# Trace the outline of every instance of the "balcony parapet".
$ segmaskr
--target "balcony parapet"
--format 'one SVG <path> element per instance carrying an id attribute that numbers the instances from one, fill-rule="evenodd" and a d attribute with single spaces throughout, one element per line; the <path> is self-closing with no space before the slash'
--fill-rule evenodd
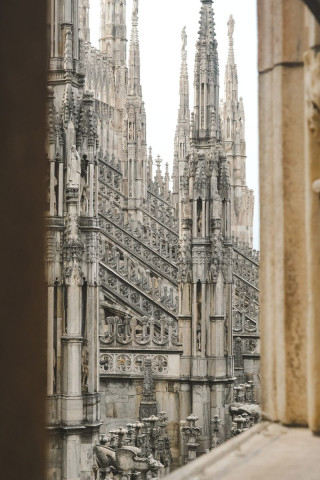
<path id="1" fill-rule="evenodd" d="M 213 480 L 246 480 L 256 478 L 260 480 L 300 480 L 304 478 L 315 480 L 319 480 L 319 463 L 320 437 L 314 435 L 307 428 L 289 428 L 282 425 L 268 422 L 263 422 L 192 462 L 165 477 L 165 480 Z"/>

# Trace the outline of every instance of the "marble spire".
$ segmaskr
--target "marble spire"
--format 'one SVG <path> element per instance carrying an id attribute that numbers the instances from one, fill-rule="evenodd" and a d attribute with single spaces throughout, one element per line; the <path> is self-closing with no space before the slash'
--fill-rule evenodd
<path id="1" fill-rule="evenodd" d="M 128 95 L 135 96 L 142 96 L 141 86 L 140 81 L 140 48 L 139 44 L 138 23 L 138 0 L 134 0 L 133 4 L 132 15 L 132 25 L 130 45 L 129 56 L 128 88 Z"/>
<path id="2" fill-rule="evenodd" d="M 219 101 L 219 68 L 217 46 L 217 42 L 215 36 L 215 29 L 213 7 L 213 0 L 201 0 L 200 20 L 199 35 L 196 50 L 194 76 L 194 100 L 195 130 L 197 135 L 201 138 L 208 138 L 211 133 L 211 123 L 212 115 L 215 114 L 216 118 L 217 131 L 215 136 L 218 137 L 218 127 L 219 123 L 218 119 Z"/>
<path id="3" fill-rule="evenodd" d="M 237 67 L 235 63 L 234 50 L 234 40 L 233 38 L 235 22 L 233 17 L 231 14 L 228 21 L 228 32 L 229 42 L 228 59 L 226 67 L 225 78 L 225 98 L 232 102 L 238 102 L 238 80 Z"/>
<path id="4" fill-rule="evenodd" d="M 184 163 L 179 170 L 179 162 L 184 161 L 188 152 L 189 141 L 190 123 L 189 89 L 189 82 L 187 60 L 187 38 L 186 27 L 183 27 L 181 34 L 182 45 L 181 50 L 181 60 L 180 83 L 179 92 L 180 98 L 178 116 L 178 121 L 176 129 L 175 138 L 174 156 L 172 180 L 173 180 L 173 200 L 175 205 L 177 205 L 179 200 L 179 174 L 183 175 Z M 182 172 L 178 173 L 180 169 Z"/>
<path id="5" fill-rule="evenodd" d="M 187 44 L 187 38 L 186 27 L 184 27 L 181 33 L 182 44 L 181 53 L 181 61 L 180 84 L 180 103 L 179 108 L 178 121 L 189 121 L 190 117 L 189 102 L 189 80 L 188 75 L 187 56 L 187 52 L 186 48 Z"/>

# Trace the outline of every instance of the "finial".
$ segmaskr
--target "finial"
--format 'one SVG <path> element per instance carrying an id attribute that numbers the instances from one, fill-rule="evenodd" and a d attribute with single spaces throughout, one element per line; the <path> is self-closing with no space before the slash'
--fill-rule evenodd
<path id="1" fill-rule="evenodd" d="M 155 161 L 156 164 L 159 169 L 160 169 L 161 164 L 163 160 L 161 159 L 160 155 L 158 155 Z"/>

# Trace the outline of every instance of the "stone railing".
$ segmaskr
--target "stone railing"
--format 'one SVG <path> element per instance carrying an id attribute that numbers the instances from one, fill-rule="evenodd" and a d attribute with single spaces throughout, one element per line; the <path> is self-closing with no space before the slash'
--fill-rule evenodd
<path id="1" fill-rule="evenodd" d="M 100 183 L 99 195 L 100 199 L 100 211 L 105 211 L 107 203 L 111 203 L 117 206 L 117 207 L 121 207 L 123 202 L 124 196 L 120 191 L 109 185 L 104 185 L 101 181 Z"/>
<path id="2" fill-rule="evenodd" d="M 238 254 L 238 252 L 233 251 L 233 258 L 232 263 L 233 273 L 243 280 L 243 281 L 248 283 L 252 288 L 259 289 L 259 265 L 253 262 L 253 261 L 242 256 L 242 254 Z"/>
<path id="3" fill-rule="evenodd" d="M 115 317 L 105 317 L 105 324 L 100 325 L 100 346 L 109 348 L 114 347 L 127 347 L 155 349 L 164 348 L 167 350 L 172 348 L 176 349 L 181 346 L 178 335 L 178 322 L 170 318 L 161 317 L 158 321 L 154 319 L 146 316 L 139 319 L 127 316 L 123 318 Z"/>
<path id="4" fill-rule="evenodd" d="M 147 201 L 144 207 L 145 210 L 151 217 L 156 219 L 167 228 L 171 229 L 176 235 L 178 232 L 178 223 L 175 217 L 174 212 L 174 207 L 152 189 L 150 191 L 150 184 L 149 186 L 147 198 Z"/>
<path id="5" fill-rule="evenodd" d="M 233 270 L 233 275 L 240 281 L 246 284 L 247 284 L 248 287 L 253 289 L 259 292 L 259 279 L 255 276 L 251 276 L 250 273 L 242 272 L 241 271 L 242 274 L 245 273 L 245 277 L 244 277 L 236 271 L 238 270 Z"/>
<path id="6" fill-rule="evenodd" d="M 100 160 L 99 167 L 99 181 L 104 183 L 106 186 L 110 186 L 117 190 L 121 192 L 122 190 L 122 175 L 119 164 L 115 164 L 112 166 L 103 162 L 103 160 Z"/>
<path id="7" fill-rule="evenodd" d="M 240 242 L 238 238 L 234 237 L 232 237 L 232 242 L 234 251 L 245 257 L 258 265 L 260 261 L 260 252 L 256 250 L 251 248 L 244 242 Z"/>
<path id="8" fill-rule="evenodd" d="M 146 355 L 129 353 L 111 353 L 101 352 L 99 361 L 100 371 L 100 375 L 114 375 L 125 374 L 142 376 L 145 371 L 145 367 Z M 168 355 L 162 354 L 152 354 L 147 357 L 151 359 L 151 367 L 153 374 L 158 375 L 168 374 Z"/>
<path id="9" fill-rule="evenodd" d="M 177 261 L 177 247 L 179 239 L 177 233 L 172 229 L 163 223 L 151 213 L 142 208 L 143 214 L 143 231 L 147 238 L 147 242 L 160 252 L 161 250 L 163 254 L 170 257 L 173 261 Z"/>
<path id="10" fill-rule="evenodd" d="M 240 278 L 238 275 L 234 274 L 234 287 L 235 285 L 233 304 L 233 332 L 237 335 L 243 334 L 248 335 L 252 334 L 259 335 L 259 292 L 258 288 L 248 283 L 248 281 Z"/>
<path id="11" fill-rule="evenodd" d="M 157 321 L 163 314 L 175 318 L 177 314 L 177 309 L 178 299 L 176 295 L 174 298 L 174 290 L 172 286 L 168 293 L 168 287 L 159 288 L 159 285 L 152 284 L 152 291 L 150 295 L 136 286 L 134 286 L 116 272 L 104 264 L 100 262 L 100 281 L 105 288 L 110 291 L 125 303 L 132 307 L 135 311 L 144 316 L 149 316 L 154 317 Z"/>

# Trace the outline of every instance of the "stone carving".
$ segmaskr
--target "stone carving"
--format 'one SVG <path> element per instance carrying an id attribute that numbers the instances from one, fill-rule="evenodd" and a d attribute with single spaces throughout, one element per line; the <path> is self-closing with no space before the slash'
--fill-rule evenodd
<path id="1" fill-rule="evenodd" d="M 245 340 L 244 344 L 244 348 L 246 352 L 250 353 L 254 353 L 256 351 L 257 347 L 257 340 L 252 338 Z"/>
<path id="2" fill-rule="evenodd" d="M 73 69 L 73 65 L 72 58 L 73 60 L 72 49 L 72 32 L 70 28 L 69 27 L 66 31 L 65 38 L 64 58 L 64 69 L 67 70 L 71 70 Z"/>
<path id="3" fill-rule="evenodd" d="M 221 444 L 221 437 L 220 439 L 221 433 L 221 420 L 218 415 L 214 415 L 213 419 L 211 422 L 212 429 L 211 432 L 212 441 L 211 442 L 211 447 L 212 449 L 215 448 Z"/>
<path id="4" fill-rule="evenodd" d="M 105 287 L 111 290 L 120 297 L 125 297 L 125 300 L 130 303 L 133 307 L 144 315 L 149 315 L 156 316 L 156 312 L 158 309 L 157 304 L 162 307 L 164 315 L 175 315 L 177 308 L 177 293 L 174 297 L 174 288 L 170 287 L 170 294 L 168 294 L 168 289 L 166 286 L 162 287 L 158 279 L 157 284 L 154 282 L 152 290 L 154 296 L 150 296 L 146 293 L 132 285 L 104 265 L 100 265 L 100 277 Z M 139 280 L 133 268 L 131 271 L 129 280 L 137 286 Z"/>
<path id="5" fill-rule="evenodd" d="M 121 475 L 121 479 L 125 479 L 129 480 L 137 472 L 145 473 L 150 472 L 156 474 L 163 465 L 154 459 L 151 455 L 147 457 L 142 457 L 140 448 L 130 446 L 125 446 L 114 449 L 103 445 L 94 446 L 94 452 L 96 456 L 98 467 L 100 469 L 106 469 L 107 472 L 118 473 Z M 158 476 L 152 476 L 152 478 L 158 478 Z"/>
<path id="6" fill-rule="evenodd" d="M 139 354 L 133 354 L 129 353 L 125 354 L 105 353 L 101 353 L 100 358 L 100 373 L 109 375 L 122 373 L 129 374 L 142 375 L 145 371 L 145 366 L 146 356 Z M 154 354 L 147 357 L 151 359 L 151 367 L 153 375 L 160 375 L 168 373 L 168 355 L 154 355 Z"/>
<path id="7" fill-rule="evenodd" d="M 233 17 L 231 14 L 228 21 L 228 32 L 229 38 L 232 38 L 234 31 L 235 22 Z"/>
<path id="8" fill-rule="evenodd" d="M 49 262 L 60 261 L 60 255 L 61 253 L 60 248 L 60 244 L 57 240 L 56 236 L 56 232 L 48 231 L 46 237 L 46 245 L 47 249 L 46 261 Z"/>
<path id="9" fill-rule="evenodd" d="M 84 247 L 80 239 L 78 220 L 78 215 L 72 211 L 69 211 L 65 221 L 65 231 L 64 254 L 64 275 L 66 284 L 76 286 L 82 285 L 83 281 L 82 268 L 82 263 Z M 72 203 L 77 205 L 79 191 L 77 186 L 69 185 L 67 189 L 67 203 Z"/>
<path id="10" fill-rule="evenodd" d="M 140 404 L 139 415 L 140 421 L 144 421 L 144 419 L 153 416 L 151 415 L 157 416 L 157 405 L 155 397 L 155 385 L 153 377 L 152 366 L 152 357 L 146 357 L 144 361 L 144 369 L 143 392 L 143 398 Z"/>
<path id="11" fill-rule="evenodd" d="M 180 346 L 178 339 L 178 325 L 177 321 L 160 315 L 159 320 L 145 316 L 139 319 L 126 316 L 122 318 L 118 317 L 107 317 L 105 320 L 106 324 L 101 326 L 100 342 L 101 346 L 114 346 L 121 345 L 150 348 L 168 348 Z"/>
<path id="12" fill-rule="evenodd" d="M 231 435 L 234 436 L 239 434 L 251 427 L 255 424 L 259 422 L 261 414 L 260 406 L 255 403 L 255 387 L 254 382 L 250 381 L 245 384 L 239 384 L 234 387 L 234 401 L 230 407 L 230 411 L 233 421 L 233 425 Z"/>
<path id="13" fill-rule="evenodd" d="M 156 254 L 154 265 L 157 261 L 157 267 L 161 269 L 175 284 L 177 276 L 177 268 L 175 264 L 177 253 L 176 245 L 169 233 L 164 239 L 157 235 L 150 240 L 151 232 L 147 231 L 147 238 L 140 226 L 133 230 L 130 228 L 130 224 L 124 224 L 116 227 L 116 217 L 112 210 L 110 209 L 106 211 L 106 215 L 102 214 L 103 217 L 101 223 L 102 228 L 117 244 L 121 243 L 125 248 L 135 254 L 138 254 L 142 260 L 150 258 L 151 253 Z M 129 230 L 129 234 L 125 233 Z"/>
<path id="14" fill-rule="evenodd" d="M 71 148 L 71 152 L 69 156 L 67 171 L 67 180 L 68 184 L 78 186 L 80 186 L 81 164 L 80 157 L 76 149 L 77 148 L 74 144 Z"/>
<path id="15" fill-rule="evenodd" d="M 138 15 L 138 8 L 139 10 L 138 0 L 133 0 L 133 12 L 132 14 L 134 18 L 135 16 L 135 19 Z"/>
<path id="16" fill-rule="evenodd" d="M 235 367 L 238 368 L 242 368 L 243 366 L 242 347 L 242 342 L 240 337 L 237 337 L 235 341 L 234 354 L 235 352 Z"/>
<path id="17" fill-rule="evenodd" d="M 86 182 L 81 179 L 81 188 L 80 203 L 81 213 L 87 213 L 88 207 L 88 186 Z"/>
<path id="18" fill-rule="evenodd" d="M 88 349 L 86 345 L 85 344 L 82 348 L 82 354 L 81 369 L 82 387 L 82 391 L 87 393 L 88 389 L 88 379 L 89 367 L 88 369 L 89 361 L 89 353 Z"/>
<path id="19" fill-rule="evenodd" d="M 182 45 L 182 54 L 186 54 L 187 38 L 186 30 L 186 26 L 184 26 L 181 33 Z"/>
<path id="20" fill-rule="evenodd" d="M 249 332 L 255 332 L 257 329 L 257 325 L 255 321 L 247 317 L 245 317 L 245 330 Z"/>
<path id="21" fill-rule="evenodd" d="M 144 418 L 142 422 L 128 423 L 126 428 L 120 427 L 115 430 L 110 430 L 107 435 L 101 433 L 100 440 L 100 444 L 94 447 L 94 452 L 96 461 L 95 474 L 100 470 L 100 478 L 119 478 L 147 480 L 153 478 L 158 479 L 158 469 L 163 468 L 162 473 L 168 474 L 172 459 L 167 429 L 168 419 L 165 412 L 159 412 L 159 414 L 152 414 L 148 417 Z M 153 399 L 155 412 L 157 412 L 156 403 Z M 144 399 L 142 403 L 146 403 Z"/>
<path id="22" fill-rule="evenodd" d="M 236 332 L 241 332 L 243 329 L 243 321 L 241 313 L 236 310 L 234 311 L 233 320 L 234 318 L 233 325 L 233 331 Z"/>
<path id="23" fill-rule="evenodd" d="M 198 422 L 198 417 L 193 414 L 186 418 L 188 425 L 181 428 L 181 432 L 184 439 L 184 443 L 185 443 L 188 449 L 188 458 L 186 459 L 186 463 L 193 461 L 196 457 L 196 451 L 199 445 L 197 442 L 198 437 L 202 434 L 202 429 L 196 425 L 197 420 Z"/>

